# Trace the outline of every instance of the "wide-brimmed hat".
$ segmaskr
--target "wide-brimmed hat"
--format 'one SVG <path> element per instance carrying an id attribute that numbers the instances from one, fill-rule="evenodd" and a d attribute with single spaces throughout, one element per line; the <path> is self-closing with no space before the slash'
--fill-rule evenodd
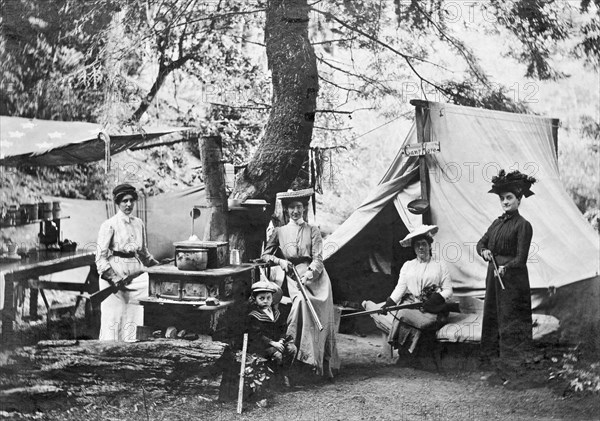
<path id="1" fill-rule="evenodd" d="M 519 196 L 529 197 L 534 194 L 530 189 L 532 185 L 537 181 L 535 178 L 522 173 L 517 170 L 507 173 L 503 169 L 499 171 L 498 175 L 492 178 L 492 188 L 487 192 L 500 195 L 502 193 L 511 192 Z"/>
<path id="2" fill-rule="evenodd" d="M 309 189 L 295 190 L 296 191 L 290 190 L 283 192 L 277 193 L 276 198 L 283 203 L 288 203 L 295 200 L 303 202 L 307 202 L 315 193 L 313 188 L 307 188 Z"/>
<path id="3" fill-rule="evenodd" d="M 411 240 L 417 237 L 423 236 L 427 236 L 431 238 L 438 232 L 438 227 L 435 225 L 422 225 L 414 229 L 414 231 L 408 234 L 405 238 L 400 241 L 400 245 L 403 247 L 411 247 Z"/>

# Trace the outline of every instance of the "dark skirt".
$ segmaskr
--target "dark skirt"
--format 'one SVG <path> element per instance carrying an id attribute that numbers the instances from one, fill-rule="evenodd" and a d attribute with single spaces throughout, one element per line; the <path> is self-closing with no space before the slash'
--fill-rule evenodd
<path id="1" fill-rule="evenodd" d="M 490 263 L 487 271 L 481 344 L 481 358 L 485 361 L 496 361 L 500 359 L 507 364 L 518 364 L 527 357 L 532 347 L 532 331 L 531 294 L 527 268 L 507 269 L 502 279 L 505 289 L 502 289 L 498 280 L 494 273 L 494 265 Z M 504 263 L 502 256 L 498 256 L 496 259 L 498 267 Z"/>

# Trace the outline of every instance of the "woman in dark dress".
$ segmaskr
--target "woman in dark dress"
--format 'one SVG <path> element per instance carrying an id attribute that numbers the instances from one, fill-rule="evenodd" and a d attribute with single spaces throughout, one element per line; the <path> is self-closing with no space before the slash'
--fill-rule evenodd
<path id="1" fill-rule="evenodd" d="M 492 222 L 487 231 L 477 244 L 477 252 L 488 263 L 481 343 L 481 360 L 484 365 L 501 363 L 503 368 L 517 367 L 526 357 L 532 346 L 532 324 L 530 284 L 526 265 L 533 232 L 531 225 L 518 211 L 522 198 L 533 195 L 529 187 L 537 180 L 517 171 L 507 173 L 503 169 L 492 180 L 493 186 L 489 192 L 499 195 L 504 214 Z M 504 288 L 496 275 L 493 261 L 494 259 Z"/>

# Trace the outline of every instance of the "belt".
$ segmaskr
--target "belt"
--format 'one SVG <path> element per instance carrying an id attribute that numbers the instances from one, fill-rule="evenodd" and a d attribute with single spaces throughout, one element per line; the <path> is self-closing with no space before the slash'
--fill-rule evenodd
<path id="1" fill-rule="evenodd" d="M 113 250 L 112 252 L 113 256 L 124 258 L 132 258 L 136 257 L 136 254 L 133 252 L 125 252 L 115 251 Z"/>
<path id="2" fill-rule="evenodd" d="M 309 257 L 298 257 L 296 258 L 290 258 L 288 259 L 292 264 L 297 265 L 304 263 L 309 263 L 313 260 Z"/>

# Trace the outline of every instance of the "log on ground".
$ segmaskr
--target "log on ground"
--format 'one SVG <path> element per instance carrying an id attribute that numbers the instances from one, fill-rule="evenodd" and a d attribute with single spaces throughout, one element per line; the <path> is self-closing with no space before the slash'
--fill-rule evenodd
<path id="1" fill-rule="evenodd" d="M 19 348 L 3 355 L 0 361 L 0 399 L 3 411 L 33 412 L 80 405 L 91 400 L 111 400 L 143 393 L 144 400 L 149 396 L 165 396 L 174 393 L 199 395 L 212 400 L 218 399 L 221 393 L 223 374 L 234 365 L 232 354 L 227 344 L 203 337 L 194 341 L 163 339 L 143 342 L 127 343 L 92 341 L 43 341 L 34 346 Z"/>

